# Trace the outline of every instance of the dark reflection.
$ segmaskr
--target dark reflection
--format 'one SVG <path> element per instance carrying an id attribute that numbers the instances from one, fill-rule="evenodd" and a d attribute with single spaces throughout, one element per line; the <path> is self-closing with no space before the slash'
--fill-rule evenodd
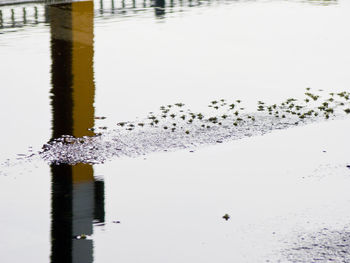
<path id="1" fill-rule="evenodd" d="M 72 225 L 72 170 L 70 166 L 66 165 L 61 165 L 57 166 L 51 166 L 52 179 L 51 212 L 52 219 L 51 226 L 51 262 L 65 262 L 69 263 L 72 262 L 72 238 L 73 234 Z"/>
<path id="2" fill-rule="evenodd" d="M 49 11 L 49 5 L 45 5 L 44 8 L 44 19 L 45 23 L 49 23 L 50 22 Z"/>
<path id="3" fill-rule="evenodd" d="M 26 24 L 27 23 L 27 19 L 26 10 L 25 8 L 21 9 L 23 10 L 23 24 Z"/>
<path id="4" fill-rule="evenodd" d="M 114 0 L 111 0 L 111 9 L 112 13 L 114 13 L 115 5 L 114 4 Z"/>
<path id="5" fill-rule="evenodd" d="M 165 0 L 154 0 L 152 5 L 154 8 L 155 12 L 155 16 L 159 18 L 163 18 L 165 15 Z"/>
<path id="6" fill-rule="evenodd" d="M 93 107 L 95 88 L 93 74 L 93 56 L 94 52 L 93 43 L 94 36 L 93 31 L 93 1 L 81 2 L 49 5 L 47 9 L 51 32 L 52 84 L 51 92 L 53 121 L 53 139 L 65 135 L 70 135 L 78 137 L 95 135 L 87 129 L 94 126 L 94 107 Z M 74 166 L 66 165 L 51 165 L 52 181 L 52 192 L 51 263 L 73 262 L 86 263 L 93 262 L 93 244 L 91 239 L 77 239 L 80 235 L 90 236 L 93 232 L 93 222 L 104 222 L 104 182 L 94 180 L 93 165 L 79 164 Z"/>
<path id="7" fill-rule="evenodd" d="M 0 28 L 3 28 L 3 15 L 1 9 L 0 12 Z"/>
<path id="8" fill-rule="evenodd" d="M 100 14 L 103 14 L 104 12 L 104 7 L 103 0 L 100 0 Z"/>
<path id="9" fill-rule="evenodd" d="M 34 18 L 36 25 L 38 22 L 38 9 L 35 5 L 34 10 Z"/>
<path id="10" fill-rule="evenodd" d="M 94 212 L 94 219 L 96 223 L 101 223 L 105 222 L 105 209 L 104 205 L 105 201 L 104 199 L 105 195 L 105 190 L 104 192 L 105 187 L 104 182 L 103 180 L 95 180 L 94 183 L 94 205 L 95 203 Z"/>
<path id="11" fill-rule="evenodd" d="M 78 236 L 83 235 L 90 236 L 93 232 L 93 223 L 100 222 L 104 222 L 105 211 L 104 210 L 104 181 L 95 181 L 93 175 L 93 166 L 85 164 L 80 164 L 73 166 L 63 164 L 61 165 L 51 165 L 52 179 L 52 204 L 51 249 L 51 263 L 62 262 L 86 263 L 93 262 L 93 244 L 91 239 L 77 239 Z"/>
<path id="12" fill-rule="evenodd" d="M 12 27 L 15 27 L 16 23 L 15 20 L 15 16 L 14 9 L 11 9 L 11 21 Z"/>

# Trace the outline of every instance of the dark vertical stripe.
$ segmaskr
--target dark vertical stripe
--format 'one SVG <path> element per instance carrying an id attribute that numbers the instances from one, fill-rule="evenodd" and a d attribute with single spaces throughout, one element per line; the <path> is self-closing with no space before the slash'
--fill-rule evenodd
<path id="1" fill-rule="evenodd" d="M 72 70 L 72 29 L 71 4 L 64 4 L 62 5 L 49 5 L 47 9 L 48 15 L 50 19 L 51 39 L 51 57 L 52 61 L 51 70 L 52 79 L 51 80 L 52 86 L 51 93 L 53 133 L 51 137 L 56 138 L 63 135 L 72 134 L 73 130 L 73 109 L 72 86 L 73 81 Z M 52 218 L 51 227 L 51 263 L 72 263 L 72 237 L 73 233 L 72 226 L 72 167 L 68 165 L 51 165 L 52 180 L 51 213 Z"/>
<path id="2" fill-rule="evenodd" d="M 52 181 L 52 188 L 51 205 L 52 209 L 51 214 L 52 218 L 51 223 L 51 263 L 72 263 L 72 240 L 73 236 L 72 227 L 72 167 L 68 165 L 51 165 Z"/>
<path id="3" fill-rule="evenodd" d="M 52 63 L 51 70 L 52 80 L 51 78 L 52 86 L 51 93 L 53 117 L 53 138 L 59 137 L 62 135 L 72 135 L 73 129 L 73 108 L 72 87 L 73 83 L 72 66 L 72 21 L 71 4 L 65 4 L 61 5 L 49 5 L 49 11 L 51 34 L 51 53 Z"/>
<path id="4" fill-rule="evenodd" d="M 94 197 L 95 201 L 94 218 L 96 220 L 99 222 L 105 222 L 105 188 L 104 181 L 100 180 L 94 182 Z"/>

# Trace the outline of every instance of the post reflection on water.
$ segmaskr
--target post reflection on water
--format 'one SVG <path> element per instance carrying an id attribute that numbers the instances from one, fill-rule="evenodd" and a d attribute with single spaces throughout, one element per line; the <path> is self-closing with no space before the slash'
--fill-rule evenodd
<path id="1" fill-rule="evenodd" d="M 93 21 L 94 17 L 94 9 L 92 1 L 48 5 L 51 32 L 52 84 L 53 139 L 65 135 L 72 135 L 76 137 L 95 135 L 87 129 L 94 126 L 94 109 L 93 105 L 95 89 L 93 69 L 94 41 Z M 88 164 L 68 165 L 51 165 L 52 181 L 52 197 L 51 250 L 51 262 L 82 262 L 86 263 L 93 262 L 93 245 L 91 239 L 77 239 L 74 237 L 84 235 L 88 236 L 93 233 L 93 222 L 104 222 L 104 181 L 95 180 L 93 166 Z"/>
<path id="2" fill-rule="evenodd" d="M 165 0 L 154 0 L 152 6 L 154 7 L 155 15 L 158 18 L 164 18 L 166 11 L 165 13 L 165 8 L 166 4 Z"/>

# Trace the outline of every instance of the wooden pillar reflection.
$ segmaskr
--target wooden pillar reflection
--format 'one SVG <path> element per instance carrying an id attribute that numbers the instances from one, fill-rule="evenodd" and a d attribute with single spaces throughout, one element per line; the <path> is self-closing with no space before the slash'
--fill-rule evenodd
<path id="1" fill-rule="evenodd" d="M 60 4 L 53 4 L 48 6 L 48 16 L 50 20 L 51 36 L 52 80 L 53 138 L 57 138 L 63 135 L 71 135 L 75 137 L 92 136 L 93 132 L 87 129 L 94 126 L 94 95 L 95 91 L 93 67 L 94 46 L 93 17 L 93 1 Z M 52 244 L 51 263 L 61 262 L 88 263 L 93 261 L 93 247 L 92 240 L 77 240 L 72 237 L 83 234 L 92 235 L 94 217 L 98 214 L 100 218 L 104 220 L 104 196 L 96 196 L 104 193 L 100 183 L 95 182 L 93 174 L 93 166 L 86 164 L 71 165 L 52 165 Z"/>
<path id="2" fill-rule="evenodd" d="M 73 134 L 75 137 L 90 136 L 94 135 L 93 132 L 86 130 L 94 125 L 94 94 L 95 90 L 93 68 L 93 57 L 94 53 L 93 46 L 94 37 L 93 28 L 93 1 L 87 2 L 78 2 L 72 3 L 72 27 L 73 31 L 72 60 L 73 86 L 72 84 L 73 96 L 73 101 L 74 105 L 73 110 Z"/>

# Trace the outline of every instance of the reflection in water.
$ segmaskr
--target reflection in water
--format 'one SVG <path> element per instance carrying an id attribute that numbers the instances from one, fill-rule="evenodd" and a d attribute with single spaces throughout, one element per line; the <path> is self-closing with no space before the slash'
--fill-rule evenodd
<path id="1" fill-rule="evenodd" d="M 52 199 L 51 204 L 52 208 L 51 247 L 51 263 L 66 262 L 83 263 L 93 262 L 93 247 L 92 240 L 86 239 L 75 239 L 74 237 L 82 234 L 91 235 L 93 231 L 92 226 L 93 222 L 104 222 L 104 182 L 92 180 L 93 168 L 91 165 L 83 164 L 72 166 L 71 165 L 51 165 L 52 179 Z"/>
<path id="2" fill-rule="evenodd" d="M 163 18 L 165 14 L 165 0 L 154 0 L 154 4 L 153 5 L 155 9 L 155 16 L 159 18 Z"/>
<path id="3" fill-rule="evenodd" d="M 11 9 L 11 21 L 12 27 L 15 27 L 16 23 L 15 20 L 14 9 Z"/>
<path id="4" fill-rule="evenodd" d="M 35 5 L 34 9 L 34 13 L 35 23 L 38 23 L 38 9 Z"/>
<path id="5" fill-rule="evenodd" d="M 240 3 L 251 2 L 247 0 L 243 1 L 227 0 L 223 1 L 215 0 L 198 1 L 188 0 L 170 0 L 167 4 L 165 0 L 151 0 L 147 6 L 147 0 L 94 0 L 97 2 L 98 10 L 95 10 L 97 17 L 114 17 L 115 15 L 120 16 L 137 16 L 154 9 L 155 16 L 158 18 L 164 18 L 166 13 L 180 12 L 184 11 L 182 7 L 187 6 L 188 8 L 199 7 L 205 3 L 209 6 L 213 2 L 220 4 L 224 3 L 225 4 L 240 2 Z M 41 3 L 36 3 L 32 11 L 33 6 L 29 4 L 24 7 L 19 7 L 15 10 L 11 5 L 2 7 L 0 3 L 0 28 L 20 28 L 26 25 L 32 25 L 42 23 L 48 23 L 48 12 L 47 5 L 41 6 Z M 290 2 L 297 2 L 315 5 L 320 5 L 325 6 L 338 4 L 338 0 L 286 0 Z M 43 6 L 44 10 L 40 10 Z"/>
<path id="6" fill-rule="evenodd" d="M 53 139 L 65 135 L 72 135 L 76 137 L 89 136 L 94 134 L 87 129 L 94 126 L 94 110 L 93 106 L 95 89 L 93 75 L 93 1 L 48 5 L 51 32 L 52 82 L 53 133 Z M 75 237 L 83 234 L 87 236 L 91 235 L 93 231 L 93 222 L 104 222 L 104 181 L 95 181 L 93 174 L 93 166 L 86 164 L 79 164 L 74 166 L 66 165 L 51 165 L 52 179 L 52 231 L 51 262 L 93 262 L 93 245 L 91 239 L 75 239 Z"/>
<path id="7" fill-rule="evenodd" d="M 3 28 L 3 15 L 1 9 L 0 12 L 0 28 Z"/>

